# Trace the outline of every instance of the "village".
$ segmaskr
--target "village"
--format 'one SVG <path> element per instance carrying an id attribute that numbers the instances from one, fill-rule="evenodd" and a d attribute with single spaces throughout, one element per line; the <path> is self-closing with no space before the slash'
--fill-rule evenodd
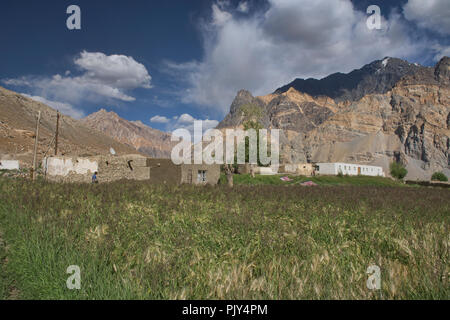
<path id="1" fill-rule="evenodd" d="M 0 15 L 2 39 L 0 89 L 0 300 L 49 301 L 150 301 L 151 315 L 160 313 L 171 319 L 229 318 L 256 318 L 281 319 L 301 314 L 308 301 L 449 300 L 450 251 L 450 0 L 390 0 L 371 4 L 361 0 L 293 0 L 111 1 L 107 2 L 81 0 L 76 2 L 3 0 Z M 103 314 L 115 308 L 95 308 Z M 311 312 L 323 311 L 312 303 Z"/>
<path id="2" fill-rule="evenodd" d="M 103 183 L 124 180 L 148 181 L 155 184 L 175 184 L 216 185 L 219 181 L 221 170 L 221 166 L 217 164 L 184 164 L 176 165 L 169 159 L 155 159 L 136 154 L 132 155 L 81 157 L 59 156 L 47 157 L 43 159 L 41 165 L 43 177 L 49 181 L 71 183 L 92 183 L 92 176 L 97 173 L 98 181 Z M 344 175 L 355 176 L 360 175 L 385 177 L 382 167 L 355 164 L 339 163 L 301 163 L 299 164 L 284 164 L 280 166 L 278 172 L 273 172 L 270 167 L 260 167 L 256 165 L 246 164 L 238 165 L 235 173 L 239 174 L 280 175 L 295 175 L 309 177 L 325 175 Z M 21 169 L 18 160 L 0 160 L 0 170 L 11 171 L 17 171 Z"/>
<path id="3" fill-rule="evenodd" d="M 231 145 L 231 150 L 220 150 L 223 146 L 222 132 L 218 130 L 207 131 L 206 136 L 220 137 L 219 143 L 217 139 L 203 151 L 202 143 L 192 144 L 189 140 L 181 142 L 173 148 L 171 158 L 156 158 L 147 156 L 141 153 L 119 154 L 111 147 L 108 154 L 87 156 L 67 155 L 58 151 L 61 146 L 61 141 L 58 145 L 58 136 L 60 132 L 60 113 L 56 111 L 56 125 L 53 139 L 47 150 L 53 151 L 54 155 L 46 155 L 41 159 L 37 158 L 37 148 L 39 141 L 40 111 L 37 116 L 36 127 L 34 135 L 34 152 L 32 165 L 14 159 L 14 155 L 8 155 L 7 159 L 0 155 L 0 171 L 11 177 L 23 177 L 35 180 L 39 177 L 44 180 L 59 183 L 108 183 L 121 180 L 140 181 L 146 181 L 152 184 L 180 185 L 184 184 L 199 185 L 215 185 L 225 182 L 220 178 L 225 176 L 229 186 L 233 187 L 233 175 L 249 176 L 253 179 L 257 176 L 274 176 L 286 183 L 294 181 L 295 177 L 303 177 L 302 186 L 317 186 L 316 182 L 307 179 L 331 176 L 340 177 L 375 177 L 402 180 L 405 175 L 399 177 L 380 166 L 359 163 L 327 162 L 289 163 L 285 161 L 278 165 L 278 157 L 273 158 L 279 151 L 279 143 L 272 138 L 279 136 L 279 130 L 271 130 L 271 156 L 269 157 L 260 150 L 256 155 L 256 136 L 260 135 L 259 139 L 267 139 L 267 133 L 262 134 L 251 129 L 246 131 L 227 129 L 227 147 Z M 444 181 L 436 181 L 404 180 L 405 184 L 442 187 L 448 188 L 450 184 Z M 194 136 L 203 141 L 201 125 L 196 123 L 194 127 Z M 238 150 L 234 152 L 234 140 L 229 140 L 229 135 L 236 140 Z M 249 148 L 248 159 L 245 159 L 245 146 Z M 217 152 L 219 161 L 211 156 Z M 190 137 L 189 131 L 185 130 L 183 134 Z M 207 149 L 211 154 L 205 155 Z M 265 164 L 260 162 L 264 158 Z M 180 157 L 179 151 L 184 154 Z M 225 153 L 227 161 L 223 158 Z M 244 149 L 240 147 L 245 145 Z"/>

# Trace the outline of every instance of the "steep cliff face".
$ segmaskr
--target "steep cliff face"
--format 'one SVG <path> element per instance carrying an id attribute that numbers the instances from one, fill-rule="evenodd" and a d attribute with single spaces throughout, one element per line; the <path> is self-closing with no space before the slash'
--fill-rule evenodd
<path id="1" fill-rule="evenodd" d="M 170 158 L 170 154 L 173 146 L 170 135 L 164 132 L 152 128 L 144 124 L 140 121 L 129 121 L 120 117 L 115 113 L 101 109 L 100 111 L 96 112 L 81 120 L 85 125 L 95 130 L 97 130 L 105 134 L 119 142 L 130 146 L 138 151 L 155 158 Z"/>
<path id="2" fill-rule="evenodd" d="M 237 127 L 241 125 L 244 121 L 256 118 L 265 126 L 269 126 L 269 123 L 266 111 L 266 104 L 261 98 L 257 98 L 253 97 L 251 93 L 245 90 L 239 91 L 230 108 L 230 112 L 219 124 L 217 128 L 219 129 L 226 128 Z"/>
<path id="3" fill-rule="evenodd" d="M 354 88 L 366 88 L 348 95 L 336 95 L 331 93 L 336 99 L 325 95 L 313 96 L 304 92 L 300 92 L 292 87 L 285 91 L 279 90 L 275 93 L 267 96 L 254 98 L 247 93 L 247 103 L 255 100 L 263 103 L 260 108 L 266 110 L 267 126 L 282 129 L 281 140 L 282 147 L 281 162 L 297 162 L 308 161 L 315 162 L 342 161 L 381 165 L 388 171 L 389 163 L 394 159 L 402 160 L 407 166 L 409 171 L 409 178 L 429 178 L 433 171 L 442 170 L 449 174 L 450 154 L 450 59 L 446 56 L 433 69 L 414 65 L 391 58 L 387 61 L 379 61 L 369 65 L 388 68 L 391 63 L 395 63 L 391 70 L 402 69 L 398 74 L 379 77 L 375 75 L 363 78 Z M 230 112 L 228 123 L 239 124 L 240 119 L 236 118 Z M 234 101 L 234 114 L 239 114 L 239 101 Z M 374 76 L 377 80 L 372 87 L 368 84 Z M 356 98 L 364 93 L 362 98 Z"/>

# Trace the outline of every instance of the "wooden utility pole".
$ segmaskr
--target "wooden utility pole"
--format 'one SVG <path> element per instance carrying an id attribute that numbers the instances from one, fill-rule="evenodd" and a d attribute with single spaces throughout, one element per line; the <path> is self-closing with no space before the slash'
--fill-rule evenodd
<path id="1" fill-rule="evenodd" d="M 58 110 L 57 112 L 57 120 L 56 125 L 55 142 L 55 156 L 57 156 L 58 148 L 58 140 L 59 128 L 59 124 L 60 114 Z"/>
<path id="2" fill-rule="evenodd" d="M 32 179 L 35 180 L 36 178 L 36 169 L 37 153 L 38 143 L 39 131 L 40 119 L 41 115 L 41 111 L 39 111 L 38 114 L 37 122 L 36 127 L 35 141 L 34 150 L 33 162 L 32 175 Z"/>

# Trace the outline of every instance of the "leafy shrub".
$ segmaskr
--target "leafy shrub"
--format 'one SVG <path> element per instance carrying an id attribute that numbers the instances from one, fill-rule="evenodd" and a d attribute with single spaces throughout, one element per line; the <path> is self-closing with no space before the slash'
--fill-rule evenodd
<path id="1" fill-rule="evenodd" d="M 447 176 L 444 173 L 440 172 L 435 172 L 432 176 L 431 180 L 434 181 L 438 181 L 447 182 L 448 180 Z"/>
<path id="2" fill-rule="evenodd" d="M 392 176 L 393 177 L 400 180 L 404 178 L 407 174 L 408 172 L 407 170 L 401 163 L 397 162 L 392 162 L 390 165 L 390 172 Z"/>

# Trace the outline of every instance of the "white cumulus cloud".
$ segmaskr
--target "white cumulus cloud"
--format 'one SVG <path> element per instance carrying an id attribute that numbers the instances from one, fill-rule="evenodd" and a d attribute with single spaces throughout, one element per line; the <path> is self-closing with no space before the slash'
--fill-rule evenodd
<path id="1" fill-rule="evenodd" d="M 77 104 L 84 101 L 95 102 L 111 101 L 116 100 L 127 102 L 135 101 L 135 98 L 127 92 L 137 88 L 151 88 L 151 77 L 143 64 L 137 62 L 131 57 L 123 55 L 109 55 L 99 52 L 89 52 L 83 51 L 74 60 L 74 64 L 81 70 L 81 75 L 73 75 L 74 72 L 67 70 L 63 75 L 57 74 L 51 77 L 33 76 L 25 76 L 15 79 L 4 79 L 2 82 L 8 85 L 16 86 L 29 87 L 33 95 L 45 97 L 45 99 L 63 101 L 72 104 Z"/>
<path id="2" fill-rule="evenodd" d="M 186 129 L 193 132 L 194 128 L 194 122 L 196 121 L 200 121 L 202 122 L 202 126 L 203 132 L 216 127 L 217 126 L 219 122 L 216 120 L 211 120 L 207 119 L 203 120 L 201 119 L 197 119 L 192 116 L 188 114 L 183 114 L 178 117 L 174 117 L 173 122 L 170 126 L 172 130 L 179 129 Z"/>
<path id="3" fill-rule="evenodd" d="M 185 113 L 178 116 L 173 116 L 170 120 L 167 116 L 156 115 L 149 120 L 153 123 L 165 124 L 166 131 L 172 132 L 178 129 L 185 129 L 189 131 L 193 137 L 194 134 L 194 122 L 199 121 L 201 122 L 202 128 L 203 133 L 210 129 L 216 128 L 220 121 L 215 120 L 205 119 L 198 119 L 189 114 Z"/>
<path id="4" fill-rule="evenodd" d="M 238 90 L 246 89 L 257 95 L 267 94 L 299 77 L 323 77 L 335 72 L 348 72 L 374 60 L 389 56 L 404 58 L 415 56 L 430 44 L 414 39 L 407 25 L 403 23 L 399 13 L 393 12 L 382 18 L 382 30 L 368 30 L 366 22 L 369 17 L 366 13 L 355 9 L 350 0 L 269 0 L 269 10 L 242 17 L 233 15 L 233 11 L 221 2 L 213 4 L 209 21 L 203 24 L 204 54 L 200 61 L 188 61 L 180 64 L 166 63 L 167 67 L 187 83 L 187 89 L 180 95 L 184 103 L 194 103 L 211 109 L 223 115 L 227 112 L 232 101 Z"/>
<path id="5" fill-rule="evenodd" d="M 445 35 L 450 35 L 450 0 L 409 0 L 403 8 L 403 11 L 406 19 L 413 21 L 423 28 L 426 28 Z"/>
<path id="6" fill-rule="evenodd" d="M 169 123 L 170 121 L 171 120 L 164 116 L 155 115 L 157 116 L 152 117 L 150 120 L 150 122 L 155 123 Z"/>
<path id="7" fill-rule="evenodd" d="M 198 143 L 200 136 L 196 137 L 194 135 L 194 122 L 201 122 L 202 134 L 204 134 L 207 130 L 211 129 L 216 128 L 220 121 L 215 120 L 205 119 L 198 119 L 189 114 L 185 113 L 178 116 L 175 116 L 170 119 L 164 116 L 157 116 L 153 117 L 150 121 L 154 123 L 160 123 L 165 124 L 165 130 L 169 132 L 173 132 L 179 129 L 184 129 L 190 133 L 191 139 L 198 139 L 192 142 Z M 184 139 L 188 139 L 187 135 Z"/>
<path id="8" fill-rule="evenodd" d="M 87 72 L 83 76 L 83 77 L 92 81 L 97 82 L 116 88 L 120 89 L 151 88 L 151 77 L 144 65 L 135 61 L 133 57 L 121 55 L 109 55 L 99 52 L 87 52 L 85 51 L 73 62 Z"/>

